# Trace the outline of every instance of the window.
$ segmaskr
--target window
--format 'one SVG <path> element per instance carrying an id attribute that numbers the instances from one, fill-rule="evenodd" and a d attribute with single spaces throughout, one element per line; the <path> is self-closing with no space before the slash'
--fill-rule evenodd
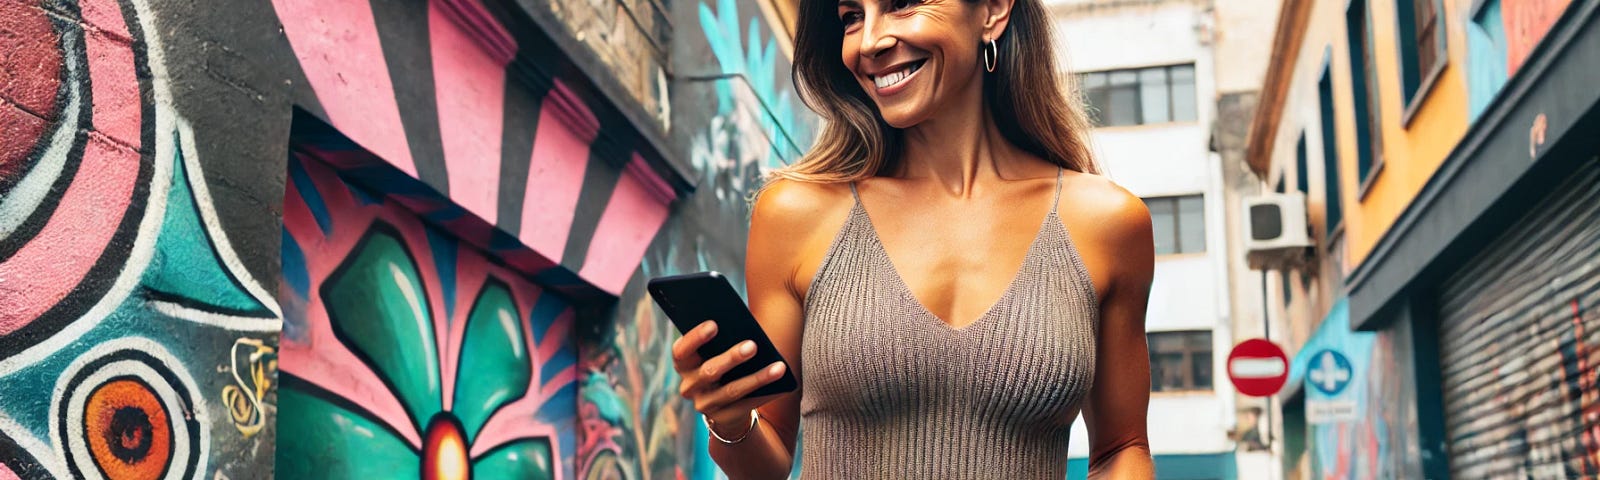
<path id="1" fill-rule="evenodd" d="M 1146 335 L 1148 341 L 1153 392 L 1212 390 L 1212 331 L 1192 331 L 1153 332 Z"/>
<path id="2" fill-rule="evenodd" d="M 1196 121 L 1194 65 L 1173 66 L 1085 73 L 1080 75 L 1080 83 L 1094 123 L 1098 126 L 1121 126 Z"/>
<path id="3" fill-rule="evenodd" d="M 1332 68 L 1325 68 L 1318 84 L 1318 90 L 1321 121 L 1322 151 L 1324 167 L 1324 200 L 1325 211 L 1324 220 L 1326 237 L 1331 237 L 1333 231 L 1342 223 L 1342 215 L 1337 148 L 1336 144 L 1337 140 L 1335 123 L 1334 103 L 1330 76 Z"/>
<path id="4" fill-rule="evenodd" d="M 1304 130 L 1302 130 L 1297 141 L 1296 148 L 1296 191 L 1303 193 L 1308 193 L 1308 165 L 1306 140 Z"/>
<path id="5" fill-rule="evenodd" d="M 1445 61 L 1445 48 L 1443 18 L 1438 13 L 1438 0 L 1395 0 L 1400 38 L 1415 40 L 1413 42 L 1399 41 L 1403 93 L 1408 109 L 1416 102 L 1419 92 Z"/>
<path id="6" fill-rule="evenodd" d="M 1144 199 L 1152 216 L 1153 231 L 1155 238 L 1155 247 L 1157 255 L 1205 252 L 1204 198 L 1199 195 L 1186 196 L 1152 198 Z"/>
<path id="7" fill-rule="evenodd" d="M 1352 0 L 1346 18 L 1351 71 L 1352 94 L 1354 101 L 1358 153 L 1357 158 L 1357 172 L 1363 186 L 1367 185 L 1370 175 L 1375 171 L 1374 166 L 1381 163 L 1378 153 L 1381 149 L 1381 143 L 1376 134 L 1379 116 L 1373 87 L 1376 83 L 1373 78 L 1370 20 L 1365 0 Z"/>
<path id="8" fill-rule="evenodd" d="M 1286 270 L 1279 270 L 1279 274 L 1281 282 L 1283 304 L 1286 309 L 1291 305 L 1293 298 L 1293 291 L 1291 286 L 1292 280 L 1290 273 Z"/>

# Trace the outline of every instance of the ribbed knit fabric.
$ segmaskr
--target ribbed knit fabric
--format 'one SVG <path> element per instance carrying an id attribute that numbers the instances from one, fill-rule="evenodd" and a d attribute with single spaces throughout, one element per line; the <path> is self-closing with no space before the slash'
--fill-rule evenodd
<path id="1" fill-rule="evenodd" d="M 802 479 L 1065 479 L 1070 427 L 1090 389 L 1095 365 L 1097 307 L 1093 285 L 1053 205 L 1031 245 L 1019 271 L 997 303 L 974 323 L 957 330 L 935 316 L 915 298 L 890 261 L 857 195 L 849 217 L 829 248 L 805 300 L 801 418 Z"/>

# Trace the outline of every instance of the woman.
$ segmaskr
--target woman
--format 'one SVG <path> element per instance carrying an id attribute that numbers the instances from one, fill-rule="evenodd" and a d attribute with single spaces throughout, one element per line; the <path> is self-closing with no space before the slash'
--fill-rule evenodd
<path id="1" fill-rule="evenodd" d="M 795 57 L 795 80 L 808 104 L 829 121 L 813 152 L 776 176 L 755 202 L 747 254 L 747 289 L 752 311 L 801 382 L 796 393 L 740 400 L 745 394 L 781 376 L 782 362 L 741 379 L 720 376 L 755 354 L 749 342 L 704 360 L 694 350 L 715 335 L 715 323 L 705 322 L 674 343 L 674 358 L 683 396 L 692 401 L 714 434 L 709 453 L 731 478 L 784 478 L 793 466 L 797 426 L 806 430 L 800 470 L 807 479 L 916 478 L 1064 478 L 1070 425 L 1081 409 L 1089 433 L 1091 474 L 1103 478 L 1152 478 L 1145 423 L 1150 379 L 1143 323 L 1154 260 L 1150 216 L 1140 199 L 1097 175 L 1084 140 L 1086 124 L 1076 102 L 1059 87 L 1046 13 L 1040 0 L 808 0 L 801 2 Z"/>

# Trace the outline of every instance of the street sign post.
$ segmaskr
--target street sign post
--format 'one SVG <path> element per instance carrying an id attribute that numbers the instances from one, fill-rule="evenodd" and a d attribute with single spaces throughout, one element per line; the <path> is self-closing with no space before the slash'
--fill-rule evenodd
<path id="1" fill-rule="evenodd" d="M 1227 371 L 1230 380 L 1240 394 L 1253 397 L 1267 397 L 1275 394 L 1284 386 L 1289 372 L 1287 356 L 1281 348 L 1266 339 L 1257 338 L 1244 341 L 1234 347 L 1228 358 Z"/>
<path id="2" fill-rule="evenodd" d="M 1306 417 L 1309 424 L 1325 424 L 1358 421 L 1360 416 L 1357 403 L 1345 393 L 1347 388 L 1354 379 L 1354 369 L 1349 359 L 1338 351 L 1325 348 L 1310 357 L 1306 375 L 1306 382 L 1314 392 L 1306 397 Z"/>

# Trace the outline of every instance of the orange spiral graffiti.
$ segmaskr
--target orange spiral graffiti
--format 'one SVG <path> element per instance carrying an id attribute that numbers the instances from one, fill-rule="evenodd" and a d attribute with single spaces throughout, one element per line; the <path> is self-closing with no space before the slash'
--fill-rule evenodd
<path id="1" fill-rule="evenodd" d="M 95 464 L 112 480 L 154 480 L 160 478 L 172 459 L 172 430 L 169 420 L 169 414 L 152 390 L 140 380 L 125 378 L 110 381 L 100 386 L 90 394 L 85 404 L 84 429 Z"/>

